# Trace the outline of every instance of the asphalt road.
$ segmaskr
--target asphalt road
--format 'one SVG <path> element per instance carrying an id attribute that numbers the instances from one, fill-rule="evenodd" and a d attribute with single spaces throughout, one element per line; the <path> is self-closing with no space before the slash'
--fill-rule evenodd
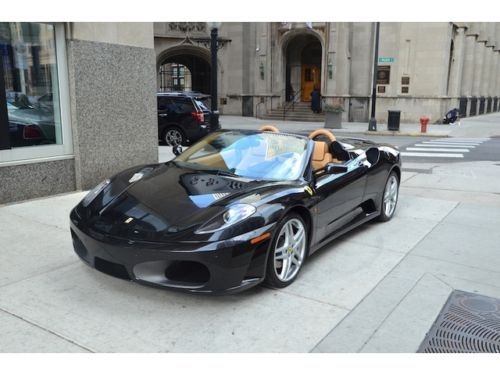
<path id="1" fill-rule="evenodd" d="M 344 133 L 337 138 L 353 137 L 369 139 L 378 142 L 391 144 L 399 148 L 402 153 L 403 160 L 413 163 L 446 163 L 476 161 L 500 161 L 500 138 L 456 138 L 452 137 L 448 138 L 422 137 L 386 136 L 372 136 L 356 134 L 348 134 Z"/>

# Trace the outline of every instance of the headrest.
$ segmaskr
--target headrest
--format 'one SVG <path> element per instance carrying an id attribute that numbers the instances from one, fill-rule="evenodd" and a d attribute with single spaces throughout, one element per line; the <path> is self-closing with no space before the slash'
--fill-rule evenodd
<path id="1" fill-rule="evenodd" d="M 327 143 L 319 141 L 315 143 L 313 154 L 313 160 L 321 161 L 322 160 L 325 158 L 325 155 L 328 151 L 328 147 Z"/>

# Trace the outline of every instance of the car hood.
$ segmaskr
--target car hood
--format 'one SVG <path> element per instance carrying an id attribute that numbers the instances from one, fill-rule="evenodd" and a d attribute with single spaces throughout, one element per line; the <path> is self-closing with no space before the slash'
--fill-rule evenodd
<path id="1" fill-rule="evenodd" d="M 119 237 L 155 241 L 162 241 L 174 239 L 187 231 L 191 233 L 210 219 L 224 211 L 228 205 L 239 202 L 244 202 L 258 206 L 265 196 L 290 186 L 290 183 L 280 182 L 259 181 L 236 177 L 225 176 L 179 167 L 171 163 L 155 167 L 148 175 L 133 183 L 128 182 L 134 174 L 129 171 L 121 174 L 114 178 L 109 188 L 92 206 L 93 215 L 88 215 L 89 224 L 96 230 Z"/>

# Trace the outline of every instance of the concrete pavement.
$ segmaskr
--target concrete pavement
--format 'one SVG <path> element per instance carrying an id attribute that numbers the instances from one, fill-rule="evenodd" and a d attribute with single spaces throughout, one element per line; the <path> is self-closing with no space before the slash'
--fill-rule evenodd
<path id="1" fill-rule="evenodd" d="M 65 352 L 69 351 L 116 352 L 355 352 L 415 352 L 452 289 L 461 289 L 500 298 L 500 254 L 497 250 L 499 241 L 500 173 L 496 172 L 499 167 L 485 163 L 458 165 L 434 166 L 432 174 L 404 173 L 399 204 L 395 218 L 387 223 L 370 223 L 339 239 L 311 257 L 296 283 L 281 291 L 259 287 L 239 295 L 224 297 L 189 295 L 143 287 L 99 273 L 80 262 L 73 253 L 67 221 L 69 211 L 85 194 L 80 192 L 0 207 L 0 308 L 0 352 Z"/>
<path id="2" fill-rule="evenodd" d="M 222 297 L 190 295 L 144 287 L 102 274 L 84 265 L 73 252 L 68 225 L 68 212 L 86 193 L 80 192 L 0 206 L 0 352 L 415 352 L 453 288 L 500 298 L 500 254 L 498 250 L 500 215 L 500 166 L 496 162 L 483 161 L 451 164 L 422 163 L 406 166 L 415 169 L 403 173 L 400 199 L 395 217 L 389 223 L 369 223 L 331 243 L 310 258 L 297 281 L 286 289 L 278 290 L 258 287 L 238 295 Z M 497 124 L 493 120 L 486 131 L 493 136 L 497 130 Z M 160 149 L 160 157 L 170 158 L 169 148 Z M 481 130 L 471 121 L 470 129 L 462 124 L 466 132 Z"/>

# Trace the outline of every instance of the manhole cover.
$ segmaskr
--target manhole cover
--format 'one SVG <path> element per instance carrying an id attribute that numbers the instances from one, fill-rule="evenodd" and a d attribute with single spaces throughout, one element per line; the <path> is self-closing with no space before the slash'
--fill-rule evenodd
<path id="1" fill-rule="evenodd" d="M 477 352 L 500 353 L 500 300 L 476 294 L 459 291 L 453 291 L 417 352 L 434 353 L 472 353 Z"/>

